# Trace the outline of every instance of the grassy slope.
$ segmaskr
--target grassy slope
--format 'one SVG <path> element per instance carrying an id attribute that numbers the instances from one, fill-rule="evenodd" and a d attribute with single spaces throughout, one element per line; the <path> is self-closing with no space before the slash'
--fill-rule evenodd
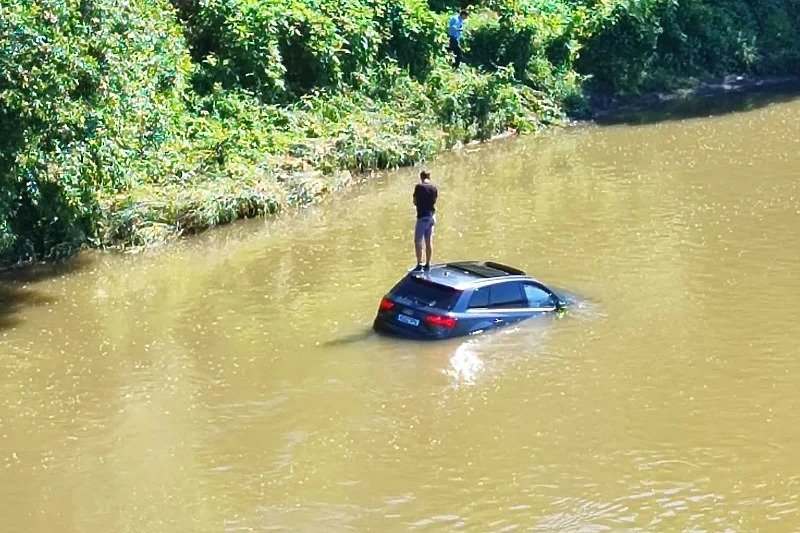
<path id="1" fill-rule="evenodd" d="M 586 86 L 616 95 L 669 86 L 688 77 L 725 72 L 779 73 L 795 71 L 800 63 L 800 47 L 796 42 L 800 6 L 791 1 L 613 0 L 489 0 L 475 3 L 466 41 L 468 65 L 456 72 L 450 67 L 444 30 L 453 2 L 412 0 L 208 0 L 202 3 L 185 0 L 40 0 L 5 0 L 0 7 L 0 261 L 59 257 L 85 245 L 148 245 L 242 217 L 272 214 L 348 184 L 351 173 L 414 164 L 460 142 L 483 140 L 508 129 L 531 131 L 560 120 L 566 110 L 581 110 Z"/>

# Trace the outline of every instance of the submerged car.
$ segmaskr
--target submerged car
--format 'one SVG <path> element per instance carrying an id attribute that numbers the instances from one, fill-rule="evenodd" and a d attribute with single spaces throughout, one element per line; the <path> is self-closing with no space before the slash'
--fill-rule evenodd
<path id="1" fill-rule="evenodd" d="M 428 339 L 440 339 L 473 334 L 515 323 L 533 316 L 561 311 L 567 302 L 542 283 L 518 269 L 493 262 L 468 261 L 434 265 L 427 271 L 412 271 L 399 281 L 380 302 L 373 328 L 378 331 L 411 338 Z"/>

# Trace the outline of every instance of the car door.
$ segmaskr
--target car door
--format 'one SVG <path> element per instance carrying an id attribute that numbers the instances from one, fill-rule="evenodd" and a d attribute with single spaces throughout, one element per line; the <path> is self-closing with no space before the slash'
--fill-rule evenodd
<path id="1" fill-rule="evenodd" d="M 467 332 L 474 333 L 495 327 L 496 323 L 489 307 L 489 296 L 490 288 L 487 286 L 477 288 L 472 291 L 467 307 L 463 320 L 467 323 Z"/>
<path id="2" fill-rule="evenodd" d="M 503 325 L 515 322 L 530 315 L 526 310 L 528 303 L 523 290 L 523 284 L 519 281 L 509 281 L 494 284 L 489 287 L 489 301 L 488 310 L 494 316 L 494 320 L 497 325 Z"/>

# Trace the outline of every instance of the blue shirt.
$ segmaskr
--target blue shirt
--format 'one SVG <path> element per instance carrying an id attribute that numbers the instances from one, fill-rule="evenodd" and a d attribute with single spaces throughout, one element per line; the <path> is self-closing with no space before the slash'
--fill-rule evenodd
<path id="1" fill-rule="evenodd" d="M 463 30 L 463 21 L 458 13 L 449 19 L 448 30 L 448 35 L 455 40 L 460 41 Z"/>

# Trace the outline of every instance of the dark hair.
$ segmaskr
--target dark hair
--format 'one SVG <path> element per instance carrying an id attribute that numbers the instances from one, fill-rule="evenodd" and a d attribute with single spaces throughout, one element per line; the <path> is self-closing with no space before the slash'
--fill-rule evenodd
<path id="1" fill-rule="evenodd" d="M 421 170 L 419 176 L 421 180 L 429 180 L 431 176 L 430 177 L 430 172 L 427 170 Z"/>
<path id="2" fill-rule="evenodd" d="M 468 10 L 464 8 L 460 10 L 460 15 L 467 17 L 469 14 Z"/>

